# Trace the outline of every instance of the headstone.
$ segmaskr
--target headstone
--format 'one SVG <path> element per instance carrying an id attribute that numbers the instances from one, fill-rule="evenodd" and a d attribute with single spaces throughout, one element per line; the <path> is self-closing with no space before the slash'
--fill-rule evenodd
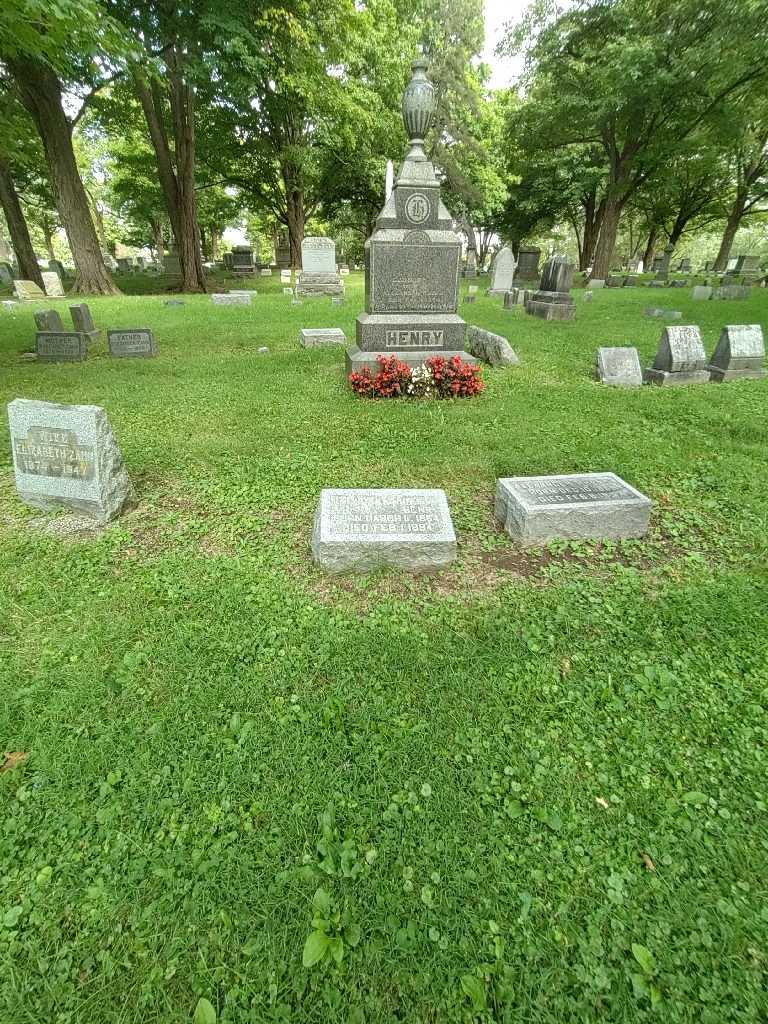
<path id="1" fill-rule="evenodd" d="M 157 354 L 158 348 L 152 330 L 147 328 L 144 329 L 122 330 L 107 330 L 108 347 L 110 355 L 114 357 L 151 357 Z"/>
<path id="2" fill-rule="evenodd" d="M 172 246 L 170 252 L 163 258 L 164 270 L 166 275 L 175 276 L 179 276 L 181 272 L 180 258 L 177 250 L 175 246 Z"/>
<path id="3" fill-rule="evenodd" d="M 469 285 L 467 290 L 469 295 L 476 295 L 478 291 L 478 286 L 476 285 Z"/>
<path id="4" fill-rule="evenodd" d="M 228 289 L 227 294 L 234 295 L 246 295 L 252 298 L 257 297 L 258 293 L 252 289 Z"/>
<path id="5" fill-rule="evenodd" d="M 62 280 L 65 272 L 63 263 L 59 260 L 54 258 L 49 260 L 48 266 L 50 271 L 56 273 Z"/>
<path id="6" fill-rule="evenodd" d="M 575 317 L 576 306 L 571 294 L 574 267 L 565 256 L 554 256 L 545 263 L 542 273 L 540 287 L 528 300 L 525 307 L 528 314 L 547 320 L 571 320 Z"/>
<path id="7" fill-rule="evenodd" d="M 664 250 L 664 255 L 661 260 L 659 268 L 657 272 L 657 279 L 661 281 L 666 281 L 668 278 L 671 259 L 674 252 L 674 246 L 668 245 Z"/>
<path id="8" fill-rule="evenodd" d="M 759 277 L 761 271 L 760 264 L 760 258 L 755 255 L 742 255 L 737 258 L 735 270 L 735 274 L 750 279 Z"/>
<path id="9" fill-rule="evenodd" d="M 283 295 L 289 296 L 293 296 L 294 293 L 293 288 L 289 287 L 283 287 L 282 291 Z"/>
<path id="10" fill-rule="evenodd" d="M 520 288 L 513 288 L 505 294 L 504 307 L 509 308 L 519 305 L 525 305 L 525 304 L 532 293 L 526 289 Z"/>
<path id="11" fill-rule="evenodd" d="M 50 297 L 65 297 L 65 294 L 60 277 L 55 271 L 45 271 L 41 273 L 43 281 L 46 295 Z"/>
<path id="12" fill-rule="evenodd" d="M 8 263 L 0 262 L 0 284 L 6 285 L 7 284 L 11 284 L 13 280 L 13 274 L 11 266 Z"/>
<path id="13" fill-rule="evenodd" d="M 292 279 L 292 274 L 291 270 L 284 269 L 280 271 L 280 275 L 281 283 L 290 284 Z"/>
<path id="14" fill-rule="evenodd" d="M 298 278 L 296 289 L 297 297 L 309 297 L 321 295 L 343 295 L 344 287 L 336 267 L 336 248 L 333 239 L 321 236 L 308 236 L 302 242 L 302 271 Z"/>
<path id="15" fill-rule="evenodd" d="M 217 305 L 251 305 L 252 297 L 252 293 L 240 292 L 235 293 L 212 293 L 211 298 L 212 302 Z"/>
<path id="16" fill-rule="evenodd" d="M 645 382 L 661 385 L 676 385 L 706 383 L 709 379 L 709 373 L 706 369 L 706 356 L 699 328 L 692 326 L 667 326 L 662 335 L 654 362 L 652 367 L 646 369 L 644 376 Z"/>
<path id="17" fill-rule="evenodd" d="M 667 282 L 664 280 L 657 280 L 655 279 L 648 282 L 648 287 L 653 288 L 663 288 L 667 286 Z"/>
<path id="18" fill-rule="evenodd" d="M 231 251 L 229 251 L 224 253 L 224 268 L 229 271 L 231 271 L 233 267 L 233 255 Z"/>
<path id="19" fill-rule="evenodd" d="M 707 368 L 713 381 L 722 382 L 740 379 L 761 379 L 767 375 L 764 367 L 765 347 L 761 325 L 730 325 L 723 328 L 718 344 Z"/>
<path id="20" fill-rule="evenodd" d="M 455 356 L 472 363 L 477 361 L 464 351 L 465 323 L 458 313 L 461 242 L 454 229 L 452 217 L 441 201 L 439 182 L 424 150 L 423 140 L 436 108 L 434 88 L 426 76 L 427 61 L 420 59 L 412 63 L 413 73 L 403 98 L 403 116 L 410 143 L 392 194 L 376 220 L 376 229 L 365 244 L 366 260 L 365 283 L 365 310 L 356 319 L 356 345 L 347 352 L 347 372 L 367 368 L 377 369 L 376 354 L 394 355 L 411 367 L 420 366 L 429 355 Z"/>
<path id="21" fill-rule="evenodd" d="M 339 306 L 344 305 L 344 296 L 331 296 L 331 304 Z"/>
<path id="22" fill-rule="evenodd" d="M 592 302 L 594 299 L 594 293 L 590 291 L 585 291 L 583 296 L 584 302 Z"/>
<path id="23" fill-rule="evenodd" d="M 502 478 L 497 481 L 495 515 L 512 539 L 524 546 L 545 544 L 556 539 L 615 539 L 642 537 L 647 533 L 652 504 L 651 500 L 613 473 L 589 473 L 570 475 Z"/>
<path id="24" fill-rule="evenodd" d="M 464 271 L 464 277 L 469 278 L 477 278 L 477 257 L 475 249 L 469 249 L 467 253 Z"/>
<path id="25" fill-rule="evenodd" d="M 541 254 L 541 250 L 537 247 L 520 247 L 518 254 L 518 261 L 515 273 L 514 283 L 525 282 L 527 283 L 538 282 L 539 278 L 539 262 Z"/>
<path id="26" fill-rule="evenodd" d="M 726 268 L 726 274 L 730 273 L 735 272 L 738 262 L 738 258 L 731 258 L 727 261 Z"/>
<path id="27" fill-rule="evenodd" d="M 34 319 L 38 332 L 64 332 L 64 327 L 60 314 L 57 310 L 45 310 L 34 313 Z"/>
<path id="28" fill-rule="evenodd" d="M 345 334 L 340 328 L 319 328 L 317 329 L 301 329 L 300 334 L 300 344 L 305 348 L 325 346 L 339 344 L 345 345 L 347 341 Z"/>
<path id="29" fill-rule="evenodd" d="M 689 287 L 689 281 L 686 279 L 676 279 L 669 282 L 669 286 L 672 288 L 685 288 Z"/>
<path id="30" fill-rule="evenodd" d="M 185 306 L 185 300 L 174 299 L 169 299 L 164 302 L 164 306 Z"/>
<path id="31" fill-rule="evenodd" d="M 37 332 L 36 337 L 36 349 L 38 361 L 43 362 L 73 362 L 84 361 L 88 354 L 88 335 L 82 332 L 52 331 L 50 332 Z"/>
<path id="32" fill-rule="evenodd" d="M 269 268 L 262 268 L 260 271 L 260 276 L 265 277 L 271 277 L 273 271 Z"/>
<path id="33" fill-rule="evenodd" d="M 638 352 L 635 347 L 600 347 L 597 354 L 597 374 L 600 381 L 605 384 L 618 387 L 640 387 L 644 381 Z"/>
<path id="34" fill-rule="evenodd" d="M 692 296 L 693 300 L 709 300 L 712 295 L 713 289 L 708 286 L 698 285 L 693 287 Z"/>
<path id="35" fill-rule="evenodd" d="M 491 276 L 491 283 L 488 295 L 505 294 L 512 288 L 516 265 L 512 249 L 505 245 L 497 254 L 493 264 Z"/>
<path id="36" fill-rule="evenodd" d="M 116 259 L 117 266 L 117 270 L 122 273 L 129 273 L 132 268 L 132 259 L 125 257 L 121 257 Z"/>
<path id="37" fill-rule="evenodd" d="M 235 274 L 248 275 L 253 274 L 255 270 L 253 258 L 253 251 L 250 246 L 244 245 L 239 245 L 232 248 L 232 264 L 231 269 Z"/>
<path id="38" fill-rule="evenodd" d="M 659 308 L 647 308 L 644 314 L 648 317 L 669 320 L 675 320 L 682 319 L 682 312 L 674 310 L 667 310 Z"/>
<path id="39" fill-rule="evenodd" d="M 468 294 L 464 298 L 462 302 L 472 304 L 476 303 L 477 296 L 474 294 Z"/>
<path id="40" fill-rule="evenodd" d="M 118 515 L 132 495 L 132 487 L 105 410 L 92 405 L 64 405 L 16 398 L 8 407 L 11 440 L 17 489 L 23 502 L 48 511 L 66 506 L 99 522 L 108 522 Z"/>
<path id="41" fill-rule="evenodd" d="M 617 288 L 623 286 L 623 278 L 618 276 L 613 275 L 609 275 L 605 280 L 605 288 Z"/>
<path id="42" fill-rule="evenodd" d="M 685 274 L 690 274 L 692 270 L 692 266 L 690 258 L 685 258 L 680 261 L 678 268 L 678 272 Z"/>
<path id="43" fill-rule="evenodd" d="M 42 299 L 46 297 L 42 289 L 33 281 L 21 279 L 16 279 L 13 283 L 16 296 L 20 301 L 38 299 Z"/>
<path id="44" fill-rule="evenodd" d="M 445 492 L 441 490 L 367 489 L 324 489 L 321 494 L 312 537 L 312 550 L 315 561 L 325 570 L 333 573 L 352 572 L 367 572 L 385 567 L 399 568 L 414 572 L 428 572 L 444 568 L 456 559 L 457 545 Z"/>
<path id="45" fill-rule="evenodd" d="M 658 273 L 661 269 L 664 262 L 664 258 L 660 256 L 656 256 L 653 261 L 651 269 L 651 273 Z"/>
<path id="46" fill-rule="evenodd" d="M 474 356 L 491 365 L 518 365 L 520 360 L 505 338 L 493 333 L 475 326 L 468 326 L 467 331 L 467 350 Z"/>
<path id="47" fill-rule="evenodd" d="M 341 266 L 338 271 L 340 275 L 340 276 L 344 277 L 345 276 L 349 276 L 350 272 L 349 268 L 347 267 Z"/>
<path id="48" fill-rule="evenodd" d="M 95 340 L 100 336 L 101 331 L 95 328 L 88 304 L 82 303 L 69 307 L 75 332 L 85 333 L 90 340 Z"/>
<path id="49" fill-rule="evenodd" d="M 590 279 L 587 283 L 587 289 L 592 290 L 601 289 L 606 286 L 606 280 L 602 279 Z"/>
<path id="50" fill-rule="evenodd" d="M 17 308 L 18 308 L 19 304 L 16 300 L 2 300 L 2 305 L 4 309 L 11 312 Z"/>
<path id="51" fill-rule="evenodd" d="M 744 300 L 750 298 L 751 294 L 751 288 L 748 284 L 747 286 L 732 284 L 722 286 L 714 289 L 712 295 L 712 299 L 733 300 Z"/>

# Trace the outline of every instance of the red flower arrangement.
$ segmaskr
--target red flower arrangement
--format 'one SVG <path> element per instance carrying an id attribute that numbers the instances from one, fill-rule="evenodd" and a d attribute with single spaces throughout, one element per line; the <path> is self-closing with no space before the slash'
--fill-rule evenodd
<path id="1" fill-rule="evenodd" d="M 409 397 L 435 397 L 439 398 L 472 397 L 480 394 L 485 387 L 480 366 L 464 362 L 457 354 L 449 359 L 439 355 L 428 357 L 422 366 L 414 369 L 399 360 L 396 355 L 388 356 L 378 355 L 377 359 L 380 369 L 374 374 L 367 368 L 351 374 L 349 380 L 353 391 L 360 396 L 374 398 Z"/>

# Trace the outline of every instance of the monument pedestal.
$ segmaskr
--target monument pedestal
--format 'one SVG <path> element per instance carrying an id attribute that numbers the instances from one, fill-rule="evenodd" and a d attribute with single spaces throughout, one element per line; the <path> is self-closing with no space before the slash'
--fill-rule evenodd
<path id="1" fill-rule="evenodd" d="M 476 365 L 481 361 L 464 350 L 406 350 L 363 351 L 356 345 L 346 351 L 346 366 L 347 374 L 368 369 L 375 374 L 380 368 L 378 361 L 378 356 L 390 357 L 395 356 L 401 362 L 412 368 L 416 368 L 424 364 L 427 359 L 435 356 L 439 356 L 448 360 L 458 355 L 463 362 Z"/>
<path id="2" fill-rule="evenodd" d="M 531 315 L 547 320 L 571 320 L 575 318 L 576 305 L 570 293 L 537 292 L 526 302 L 526 311 Z"/>
<path id="3" fill-rule="evenodd" d="M 328 295 L 335 296 L 343 296 L 345 289 L 340 276 L 335 273 L 320 273 L 304 272 L 299 276 L 296 286 L 296 297 L 308 297 Z"/>
<path id="4" fill-rule="evenodd" d="M 708 370 L 668 371 L 651 368 L 647 368 L 644 372 L 644 379 L 645 383 L 667 386 L 707 383 L 711 377 Z"/>

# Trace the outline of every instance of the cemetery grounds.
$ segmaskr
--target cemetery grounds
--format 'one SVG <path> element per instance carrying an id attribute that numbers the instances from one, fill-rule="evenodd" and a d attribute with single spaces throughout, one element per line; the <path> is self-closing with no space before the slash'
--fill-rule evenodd
<path id="1" fill-rule="evenodd" d="M 741 1022 L 766 1020 L 768 963 L 766 709 L 768 694 L 768 381 L 620 391 L 597 385 L 590 376 L 598 345 L 635 345 L 650 366 L 664 323 L 642 315 L 660 296 L 642 288 L 602 291 L 568 323 L 546 323 L 481 293 L 464 318 L 507 337 L 523 362 L 516 368 L 485 369 L 486 394 L 464 402 L 364 401 L 353 396 L 344 378 L 342 348 L 300 349 L 300 327 L 341 326 L 351 341 L 362 300 L 362 276 L 354 274 L 342 308 L 320 299 L 292 307 L 277 277 L 257 281 L 253 306 L 216 307 L 203 295 L 166 308 L 163 294 L 89 300 L 97 327 L 152 327 L 160 349 L 154 360 L 108 360 L 103 338 L 85 364 L 35 365 L 18 358 L 35 344 L 32 311 L 68 303 L 45 301 L 0 316 L 0 390 L 4 404 L 18 397 L 105 407 L 138 494 L 138 506 L 96 537 L 58 538 L 42 533 L 15 493 L 5 419 L 0 427 L 0 717 L 5 762 L 0 777 L 0 1018 L 4 1022 L 173 1022 L 606 1021 Z M 458 562 L 438 576 L 324 577 L 308 552 L 313 516 L 322 487 L 432 487 L 446 490 L 460 545 Z M 524 554 L 492 520 L 497 476 L 613 471 L 654 500 L 651 534 L 643 541 L 556 544 Z M 758 289 L 744 302 L 694 302 L 683 288 L 663 298 L 701 328 L 710 355 L 724 323 L 768 323 L 768 293 Z M 150 282 L 137 275 L 118 283 L 139 290 Z"/>

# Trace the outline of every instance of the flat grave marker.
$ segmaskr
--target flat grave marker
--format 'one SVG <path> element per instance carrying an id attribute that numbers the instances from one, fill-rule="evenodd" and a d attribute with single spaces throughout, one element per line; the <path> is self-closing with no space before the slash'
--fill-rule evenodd
<path id="1" fill-rule="evenodd" d="M 252 293 L 248 292 L 237 292 L 235 293 L 211 293 L 211 299 L 214 305 L 251 305 L 252 297 Z"/>
<path id="2" fill-rule="evenodd" d="M 75 362 L 84 361 L 88 355 L 88 347 L 89 339 L 86 333 L 75 331 L 50 331 L 36 333 L 36 349 L 38 361 L 43 362 Z"/>
<path id="3" fill-rule="evenodd" d="M 300 334 L 300 344 L 306 348 L 327 346 L 337 344 L 346 345 L 347 340 L 343 331 L 338 328 L 318 328 L 316 329 L 301 329 Z"/>
<path id="4" fill-rule="evenodd" d="M 119 358 L 142 357 L 152 357 L 157 354 L 158 348 L 152 330 L 148 328 L 136 329 L 120 329 L 107 331 L 108 349 L 111 356 Z"/>
<path id="5" fill-rule="evenodd" d="M 600 381 L 604 384 L 617 387 L 641 387 L 643 382 L 643 376 L 638 352 L 635 347 L 599 347 L 597 355 L 597 373 Z"/>

